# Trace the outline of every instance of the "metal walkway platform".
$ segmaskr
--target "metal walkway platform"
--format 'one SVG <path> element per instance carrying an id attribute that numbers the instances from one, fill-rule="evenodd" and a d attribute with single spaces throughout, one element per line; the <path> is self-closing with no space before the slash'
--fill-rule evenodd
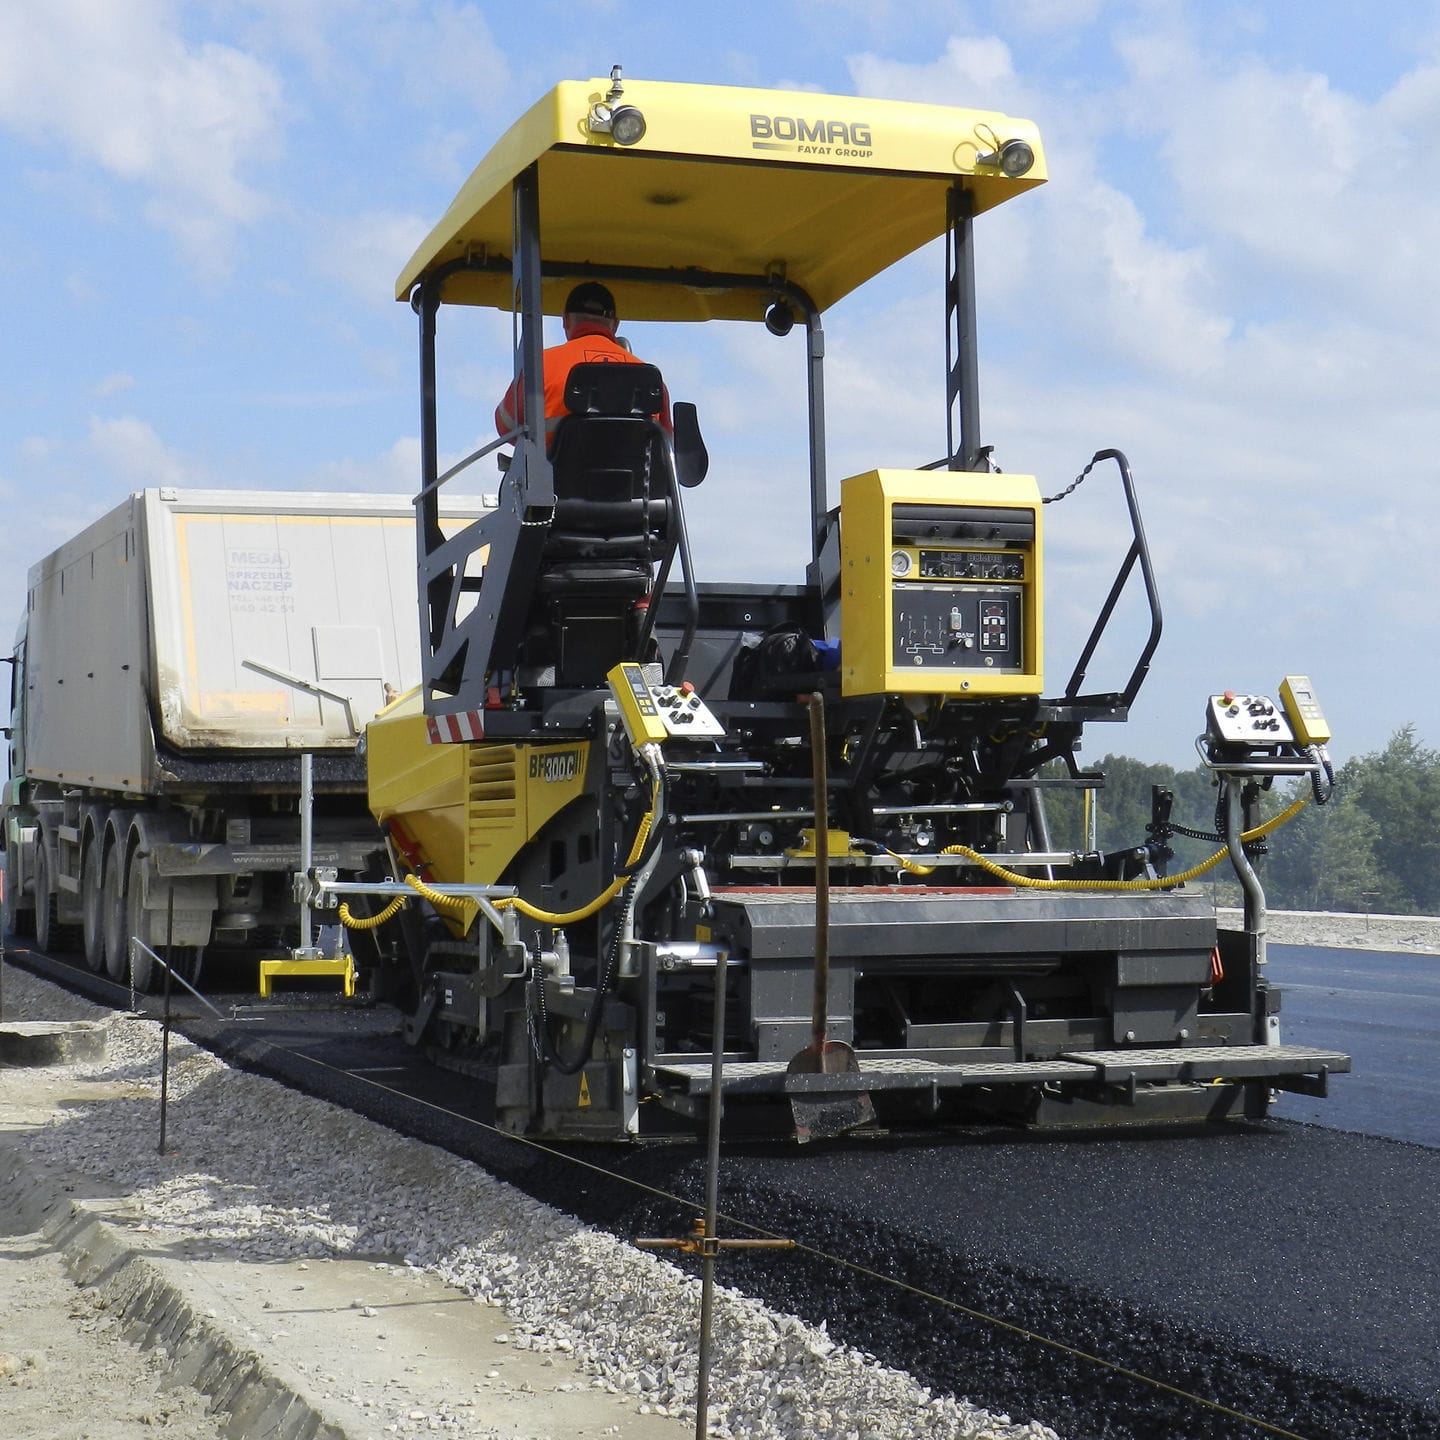
<path id="1" fill-rule="evenodd" d="M 911 1090 L 932 1085 L 948 1088 L 1005 1083 L 1081 1082 L 1097 1078 L 1094 1066 L 1062 1060 L 1015 1062 L 946 1063 L 914 1058 L 868 1058 L 859 1054 L 860 1072 L 834 1075 L 806 1074 L 788 1075 L 786 1061 L 726 1062 L 722 1073 L 726 1094 L 801 1093 L 866 1090 Z M 655 1066 L 655 1075 L 663 1081 L 680 1081 L 689 1095 L 710 1094 L 712 1066 L 707 1062 L 667 1062 Z"/>
<path id="2" fill-rule="evenodd" d="M 934 1087 L 944 1089 L 991 1085 L 1177 1080 L 1191 1083 L 1225 1079 L 1257 1079 L 1348 1072 L 1351 1059 L 1342 1053 L 1301 1046 L 1228 1046 L 1067 1052 L 1055 1060 L 947 1062 L 915 1058 L 869 1058 L 858 1052 L 859 1073 L 788 1075 L 786 1061 L 726 1061 L 722 1073 L 725 1092 L 732 1095 L 905 1090 Z M 653 1066 L 654 1077 L 661 1083 L 697 1096 L 710 1094 L 713 1069 L 708 1061 L 664 1061 Z"/>
<path id="3" fill-rule="evenodd" d="M 1260 1078 L 1349 1072 L 1351 1058 L 1343 1053 L 1289 1045 L 1226 1046 L 1066 1052 L 1064 1059 L 1096 1067 L 1105 1081 L 1172 1079 L 1200 1082 L 1217 1079 Z"/>

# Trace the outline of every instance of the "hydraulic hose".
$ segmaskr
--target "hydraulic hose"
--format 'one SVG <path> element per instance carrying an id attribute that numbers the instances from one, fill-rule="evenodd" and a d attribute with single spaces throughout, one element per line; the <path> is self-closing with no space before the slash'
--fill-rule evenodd
<path id="1" fill-rule="evenodd" d="M 550 1036 L 544 1001 L 544 977 L 537 971 L 532 980 L 538 987 L 539 1034 L 548 1060 L 559 1073 L 573 1075 L 581 1070 L 592 1054 L 599 1031 L 606 995 L 614 985 L 623 935 L 627 932 L 639 894 L 655 865 L 665 810 L 665 772 L 656 747 L 647 747 L 641 752 L 652 775 L 650 807 L 642 818 L 625 862 L 610 885 L 586 905 L 564 913 L 547 911 L 516 896 L 493 900 L 495 910 L 514 909 L 529 918 L 556 927 L 580 922 L 593 916 L 628 889 L 624 910 L 616 926 L 603 973 L 597 976 L 597 990 L 576 1055 L 562 1057 Z M 462 919 L 474 903 L 462 896 L 443 894 L 410 872 L 403 881 L 441 913 Z M 374 929 L 395 915 L 409 898 L 397 895 L 377 916 L 363 919 L 353 916 L 345 904 L 339 906 L 339 918 L 347 928 L 358 930 Z"/>
<path id="2" fill-rule="evenodd" d="M 540 1033 L 548 1060 L 557 1072 L 566 1075 L 573 1075 L 579 1072 L 591 1057 L 598 1034 L 606 996 L 613 986 L 618 964 L 622 934 L 629 926 L 638 895 L 649 872 L 648 866 L 627 882 L 630 886 L 622 914 L 614 932 L 608 954 L 605 972 L 599 979 L 595 996 L 588 1015 L 584 1034 L 575 1054 L 569 1057 L 562 1056 L 550 1033 L 544 1000 L 544 977 L 536 977 L 539 996 Z"/>
<path id="3" fill-rule="evenodd" d="M 607 888 L 587 904 L 569 912 L 550 912 L 517 896 L 498 899 L 492 903 L 497 910 L 513 908 L 530 919 L 557 926 L 577 923 L 594 915 L 615 899 L 652 852 L 661 832 L 658 822 L 663 814 L 663 788 L 661 772 L 657 771 L 652 784 L 651 808 L 642 819 L 625 865 Z M 446 894 L 433 888 L 414 873 L 404 875 L 404 882 L 441 913 L 456 918 L 464 918 L 473 902 L 462 896 Z M 339 919 L 349 930 L 370 930 L 393 918 L 409 897 L 398 896 L 375 917 L 355 917 L 343 902 L 339 908 Z"/>
<path id="4" fill-rule="evenodd" d="M 964 856 L 985 871 L 1019 888 L 1055 891 L 1161 891 L 1174 888 L 1206 873 L 1228 857 L 1229 849 L 1220 849 L 1199 864 L 1175 875 L 1131 880 L 1055 880 L 1027 876 L 1007 869 L 967 846 L 957 844 L 945 847 L 939 854 Z M 1262 838 L 1289 821 L 1310 799 L 1303 795 L 1272 819 L 1242 834 L 1241 841 L 1246 843 Z M 931 875 L 938 867 L 919 864 L 888 849 L 884 852 L 893 857 L 908 872 L 922 875 Z"/>
<path id="5" fill-rule="evenodd" d="M 366 931 L 375 929 L 394 917 L 407 902 L 407 896 L 397 896 L 376 915 L 371 917 L 355 917 L 346 903 L 341 902 L 338 908 L 338 917 L 341 923 L 347 930 Z"/>
<path id="6" fill-rule="evenodd" d="M 347 930 L 366 931 L 375 929 L 394 917 L 408 902 L 409 897 L 401 895 L 395 897 L 374 917 L 356 917 L 344 901 L 338 906 L 338 919 Z M 429 901 L 436 910 L 460 919 L 466 912 L 467 902 L 461 897 L 447 895 L 433 889 L 412 872 L 404 876 L 402 880 L 421 896 Z"/>
<path id="7" fill-rule="evenodd" d="M 622 947 L 629 942 L 634 913 L 640 894 L 659 859 L 656 851 L 664 810 L 664 771 L 657 752 L 646 748 L 642 753 L 652 773 L 652 807 L 642 821 L 626 865 L 610 888 L 611 892 L 628 885 L 624 907 L 612 935 L 604 972 L 598 975 L 595 997 L 591 1005 L 584 1034 L 574 1055 L 567 1057 L 561 1055 L 549 1032 L 548 1018 L 545 1012 L 543 977 L 536 976 L 540 1017 L 539 1033 L 548 1059 L 558 1074 L 573 1075 L 578 1073 L 591 1057 L 599 1031 L 606 996 L 614 985 L 619 966 Z M 647 835 L 653 832 L 653 838 L 647 844 Z"/>
<path id="8" fill-rule="evenodd" d="M 1316 804 L 1324 805 L 1332 798 L 1335 786 L 1335 774 L 1328 752 L 1323 746 L 1313 745 L 1308 748 L 1308 752 L 1318 763 L 1325 775 L 1325 782 L 1322 786 L 1319 773 L 1312 774 L 1311 781 L 1313 796 Z"/>
<path id="9" fill-rule="evenodd" d="M 586 905 L 570 912 L 560 913 L 548 912 L 516 896 L 495 901 L 495 909 L 514 908 L 530 919 L 557 926 L 577 923 L 596 914 L 618 896 L 636 873 L 647 863 L 660 839 L 665 805 L 663 772 L 657 765 L 653 771 L 650 809 L 642 819 L 627 859 L 608 888 Z"/>
<path id="10" fill-rule="evenodd" d="M 418 875 L 411 873 L 404 876 L 404 882 L 423 898 L 427 900 L 438 912 L 456 918 L 464 918 L 468 913 L 469 902 L 464 897 L 445 894 L 434 889 L 423 881 Z"/>

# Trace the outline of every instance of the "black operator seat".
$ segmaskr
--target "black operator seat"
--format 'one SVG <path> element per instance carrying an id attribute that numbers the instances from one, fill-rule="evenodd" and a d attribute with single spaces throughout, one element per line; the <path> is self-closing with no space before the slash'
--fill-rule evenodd
<path id="1" fill-rule="evenodd" d="M 535 590 L 553 637 L 558 684 L 596 684 L 619 660 L 637 658 L 627 653 L 639 627 L 634 608 L 649 595 L 656 565 L 672 544 L 670 461 L 666 435 L 655 417 L 664 402 L 660 371 L 650 364 L 594 363 L 573 366 L 564 395 L 567 412 L 554 429 L 550 455 L 556 500 L 552 522 L 541 555 Z"/>

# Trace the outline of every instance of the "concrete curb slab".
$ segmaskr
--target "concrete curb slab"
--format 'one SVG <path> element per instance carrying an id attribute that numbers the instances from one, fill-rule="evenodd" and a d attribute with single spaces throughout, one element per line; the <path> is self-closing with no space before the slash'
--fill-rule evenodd
<path id="1" fill-rule="evenodd" d="M 262 1356 L 217 1319 L 199 1315 L 179 1286 L 109 1223 L 90 1212 L 86 1204 L 66 1197 L 60 1185 L 36 1171 L 13 1141 L 0 1137 L 0 1209 L 16 1216 L 63 1253 L 69 1271 L 78 1284 L 94 1289 L 122 1324 L 125 1337 L 146 1351 L 158 1347 L 170 1362 L 174 1378 L 206 1395 L 215 1411 L 229 1416 L 226 1434 L 252 1440 L 366 1440 L 324 1414 L 288 1381 L 275 1373 Z"/>
<path id="2" fill-rule="evenodd" d="M 106 1054 L 107 1032 L 104 1022 L 76 1021 L 19 1021 L 0 1025 L 0 1063 L 28 1067 L 36 1067 L 99 1060 Z"/>

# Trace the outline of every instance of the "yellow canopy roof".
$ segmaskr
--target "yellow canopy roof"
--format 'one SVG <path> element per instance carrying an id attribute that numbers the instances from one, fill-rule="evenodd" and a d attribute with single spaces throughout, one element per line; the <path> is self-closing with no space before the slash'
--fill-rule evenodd
<path id="1" fill-rule="evenodd" d="M 947 190 L 958 180 L 971 194 L 977 214 L 1046 179 L 1044 158 L 1036 125 L 995 112 L 807 93 L 627 80 L 618 103 L 640 109 L 647 131 L 628 148 L 589 127 L 592 106 L 606 101 L 610 81 L 562 82 L 529 110 L 494 146 L 403 270 L 395 290 L 401 300 L 431 271 L 468 256 L 508 260 L 512 244 L 511 180 L 538 163 L 543 263 L 560 267 L 581 265 L 782 276 L 805 290 L 821 310 L 945 230 Z M 704 287 L 692 275 L 669 285 L 609 282 L 625 319 L 761 318 L 767 297 Z M 512 308 L 509 273 L 470 271 L 453 275 L 444 283 L 444 301 Z M 1034 150 L 1034 166 L 1017 178 L 979 160 L 1010 140 L 1023 140 Z M 558 314 L 574 276 L 546 279 L 545 312 Z"/>

